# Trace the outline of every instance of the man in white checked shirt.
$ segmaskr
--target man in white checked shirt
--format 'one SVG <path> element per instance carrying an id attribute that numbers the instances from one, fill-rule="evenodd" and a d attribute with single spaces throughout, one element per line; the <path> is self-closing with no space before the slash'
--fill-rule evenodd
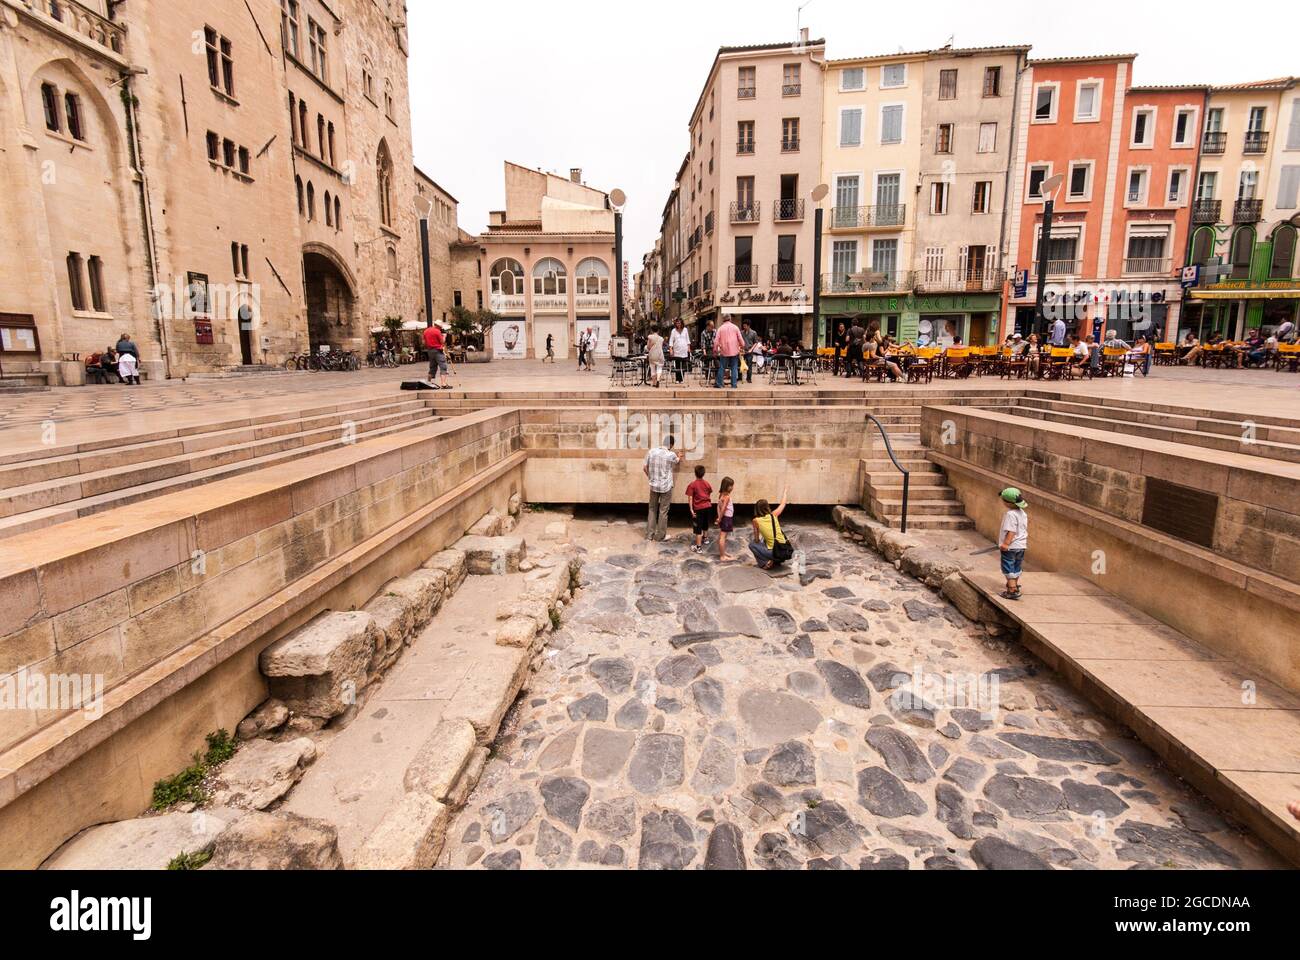
<path id="1" fill-rule="evenodd" d="M 675 470 L 681 460 L 673 451 L 675 437 L 668 436 L 663 446 L 651 450 L 646 456 L 643 469 L 650 486 L 647 540 L 660 543 L 666 539 L 668 518 L 675 478 Z"/>

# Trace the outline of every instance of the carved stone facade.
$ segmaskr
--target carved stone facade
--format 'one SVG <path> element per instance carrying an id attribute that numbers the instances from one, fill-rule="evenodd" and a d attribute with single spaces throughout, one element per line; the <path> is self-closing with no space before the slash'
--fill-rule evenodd
<path id="1" fill-rule="evenodd" d="M 25 372 L 54 384 L 77 381 L 83 359 L 131 334 L 149 379 L 218 372 L 243 365 L 280 364 L 292 354 L 328 344 L 335 349 L 368 350 L 368 331 L 391 314 L 415 321 L 421 311 L 419 238 L 411 141 L 404 3 L 394 0 L 250 0 L 249 5 L 180 0 L 164 5 L 96 0 L 0 0 L 0 172 L 7 185 L 0 226 L 10 240 L 0 258 L 0 360 L 7 375 Z"/>

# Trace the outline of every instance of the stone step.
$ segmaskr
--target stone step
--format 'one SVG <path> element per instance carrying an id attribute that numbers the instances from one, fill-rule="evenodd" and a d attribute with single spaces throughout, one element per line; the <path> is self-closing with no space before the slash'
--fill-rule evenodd
<path id="1" fill-rule="evenodd" d="M 909 498 L 908 511 L 909 519 L 914 516 L 964 516 L 964 507 L 960 501 L 956 500 L 954 494 L 954 499 L 936 499 L 918 500 Z M 902 516 L 902 503 L 901 496 L 897 499 L 883 499 L 873 496 L 871 500 L 873 511 L 877 516 Z"/>
<path id="2" fill-rule="evenodd" d="M 236 476 L 336 449 L 344 445 L 341 437 L 335 441 L 294 448 L 280 453 L 168 478 L 92 497 L 72 501 L 0 519 L 0 540 L 25 532 L 49 527 L 60 523 L 212 482 Z M 402 432 L 432 421 L 421 417 L 412 421 L 380 429 L 361 435 L 361 439 L 367 440 Z"/>
<path id="3" fill-rule="evenodd" d="M 932 472 L 912 472 L 910 476 L 910 486 L 912 490 L 936 488 L 947 488 L 947 479 L 938 469 Z M 897 488 L 901 490 L 904 478 L 897 470 L 868 473 L 868 481 L 876 490 Z"/>
<path id="4" fill-rule="evenodd" d="M 33 510 L 123 490 L 157 481 L 300 449 L 310 449 L 327 443 L 326 449 L 347 443 L 341 424 L 331 427 L 144 462 L 28 484 L 0 491 L 0 518 L 10 517 Z M 354 439 L 393 426 L 411 426 L 428 420 L 428 415 L 421 411 L 350 422 L 354 425 L 349 435 Z"/>
<path id="5" fill-rule="evenodd" d="M 125 443 L 115 446 L 56 454 L 43 458 L 32 458 L 0 466 L 0 491 L 35 483 L 82 475 L 221 448 L 234 447 L 276 438 L 294 436 L 338 426 L 348 421 L 369 420 L 406 413 L 420 418 L 424 413 L 422 405 L 413 401 L 399 401 L 380 405 L 370 404 L 328 414 L 303 417 L 298 414 L 256 425 L 214 430 L 178 438 L 154 439 Z"/>
<path id="6" fill-rule="evenodd" d="M 909 487 L 909 503 L 940 501 L 955 501 L 957 496 L 955 491 L 940 478 L 940 483 L 928 484 L 912 483 Z M 901 476 L 897 484 L 873 485 L 873 496 L 884 503 L 901 503 L 902 493 Z"/>
<path id="7" fill-rule="evenodd" d="M 953 531 L 975 529 L 975 522 L 965 517 L 913 516 L 909 513 L 908 524 L 909 531 L 918 530 Z M 901 526 L 900 518 L 896 516 L 879 517 L 879 522 L 898 530 Z"/>

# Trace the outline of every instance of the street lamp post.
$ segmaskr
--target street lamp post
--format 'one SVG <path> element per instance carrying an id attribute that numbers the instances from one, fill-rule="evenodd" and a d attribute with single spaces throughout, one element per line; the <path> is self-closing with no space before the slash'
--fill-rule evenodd
<path id="1" fill-rule="evenodd" d="M 814 226 L 815 238 L 813 258 L 813 289 L 812 306 L 814 319 L 813 324 L 812 347 L 814 354 L 821 345 L 821 288 L 823 253 L 824 212 L 821 203 L 830 193 L 829 185 L 819 184 L 811 194 L 815 205 Z"/>
<path id="2" fill-rule="evenodd" d="M 420 230 L 422 254 L 422 266 L 426 323 L 426 328 L 434 324 L 433 311 L 432 281 L 430 267 L 431 250 L 429 224 L 433 208 L 433 202 L 427 197 L 417 196 L 414 201 L 416 211 L 420 219 Z"/>
<path id="3" fill-rule="evenodd" d="M 1044 217 L 1039 246 L 1034 328 L 1034 333 L 1043 328 L 1045 321 L 1043 310 L 1045 299 L 1051 234 L 1054 214 L 1054 203 L 1055 195 L 1064 181 L 1064 175 L 1058 174 L 1044 181 L 1040 188 L 1040 194 L 1045 198 Z"/>

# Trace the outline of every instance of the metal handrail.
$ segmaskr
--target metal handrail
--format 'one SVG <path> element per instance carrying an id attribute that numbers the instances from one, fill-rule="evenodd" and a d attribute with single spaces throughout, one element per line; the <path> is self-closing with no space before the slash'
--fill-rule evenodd
<path id="1" fill-rule="evenodd" d="M 875 416 L 868 413 L 865 418 L 877 426 L 883 438 L 888 456 L 895 466 L 903 474 L 903 489 L 901 522 L 900 533 L 907 534 L 907 525 L 910 483 L 910 471 L 903 467 L 895 455 L 888 433 L 883 423 Z"/>

